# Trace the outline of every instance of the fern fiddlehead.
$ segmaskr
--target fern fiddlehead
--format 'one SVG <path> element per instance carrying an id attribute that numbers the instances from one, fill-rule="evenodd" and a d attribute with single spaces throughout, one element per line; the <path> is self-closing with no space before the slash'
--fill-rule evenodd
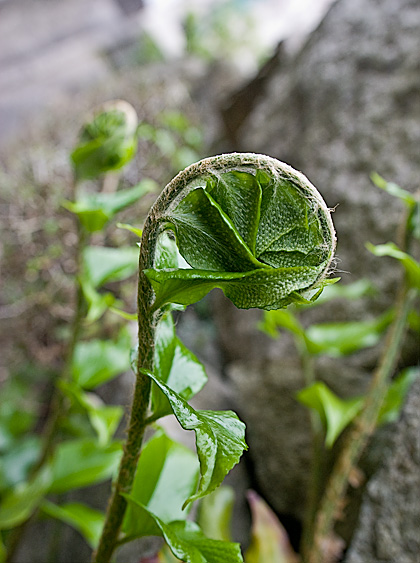
<path id="1" fill-rule="evenodd" d="M 234 153 L 204 159 L 180 172 L 166 187 L 151 209 L 145 223 L 140 252 L 138 298 L 139 348 L 136 383 L 126 445 L 108 511 L 104 529 L 95 558 L 96 563 L 108 563 L 118 541 L 118 535 L 127 503 L 122 495 L 130 492 L 146 424 L 151 382 L 145 372 L 153 372 L 153 349 L 155 330 L 162 309 L 169 303 L 188 305 L 199 300 L 214 288 L 220 288 L 238 308 L 278 309 L 303 300 L 308 292 L 323 288 L 334 255 L 336 239 L 330 212 L 316 188 L 299 172 L 271 157 L 249 153 Z"/>
<path id="2" fill-rule="evenodd" d="M 234 153 L 206 159 L 185 169 L 166 188 L 152 210 L 151 215 L 156 235 L 172 230 L 180 253 L 190 267 L 174 268 L 148 268 L 145 272 L 156 294 L 155 308 L 161 307 L 164 303 L 173 302 L 185 305 L 197 301 L 215 287 L 222 289 L 228 298 L 239 308 L 279 309 L 299 299 L 309 290 L 321 286 L 330 266 L 335 251 L 335 233 L 329 210 L 316 188 L 301 173 L 270 157 L 248 153 Z"/>

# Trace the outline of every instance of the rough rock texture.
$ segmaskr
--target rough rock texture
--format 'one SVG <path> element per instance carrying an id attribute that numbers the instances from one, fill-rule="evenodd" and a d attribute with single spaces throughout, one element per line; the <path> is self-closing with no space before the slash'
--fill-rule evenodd
<path id="1" fill-rule="evenodd" d="M 378 276 L 378 263 L 364 249 L 365 241 L 380 242 L 394 236 L 400 209 L 399 203 L 370 184 L 369 173 L 373 170 L 409 189 L 415 190 L 418 185 L 420 130 L 420 4 L 415 0 L 340 0 L 332 7 L 323 22 L 313 34 L 302 52 L 286 66 L 284 62 L 271 80 L 263 100 L 243 124 L 237 137 L 241 149 L 267 153 L 302 170 L 319 189 L 330 206 L 339 205 L 333 217 L 339 234 L 338 244 L 339 268 L 351 273 L 352 278 L 369 274 L 385 287 L 389 284 L 389 276 Z M 390 261 L 385 263 L 380 271 L 389 270 Z"/>
<path id="2" fill-rule="evenodd" d="M 420 491 L 420 380 L 413 387 L 399 422 L 396 426 L 391 449 L 384 455 L 384 466 L 372 479 L 369 483 L 362 507 L 359 524 L 350 550 L 345 558 L 346 563 L 364 563 L 368 562 L 393 563 L 418 563 L 420 551 L 420 505 L 419 501 Z"/>
<path id="3" fill-rule="evenodd" d="M 420 173 L 420 7 L 418 0 L 338 0 L 298 56 L 282 62 L 266 84 L 266 93 L 243 121 L 236 133 L 236 143 L 232 143 L 231 132 L 227 133 L 221 143 L 223 150 L 241 150 L 265 153 L 285 161 L 304 172 L 322 193 L 329 206 L 338 206 L 333 216 L 338 234 L 338 273 L 346 284 L 366 276 L 379 288 L 378 295 L 354 302 L 336 301 L 308 312 L 305 321 L 361 319 L 382 313 L 393 301 L 400 274 L 400 267 L 390 259 L 373 257 L 365 248 L 366 240 L 376 244 L 395 240 L 402 209 L 400 202 L 371 184 L 368 176 L 372 170 L 412 191 L 417 190 Z M 294 346 L 286 340 L 273 341 L 256 334 L 255 327 L 259 314 L 233 310 L 222 297 L 218 304 L 221 341 L 224 348 L 228 374 L 233 380 L 242 408 L 241 413 L 248 426 L 248 438 L 256 476 L 273 507 L 280 512 L 302 517 L 308 466 L 308 431 L 307 416 L 293 400 L 294 391 L 304 384 L 298 372 Z M 325 359 L 317 364 L 317 373 L 341 396 L 357 395 L 365 391 L 380 350 L 378 346 L 345 359 Z M 399 367 L 416 364 L 419 350 L 417 337 L 413 342 L 408 339 Z M 420 471 L 418 461 L 409 467 Z M 420 413 L 412 411 L 411 416 L 418 419 Z M 371 563 L 381 559 L 365 559 Z"/>

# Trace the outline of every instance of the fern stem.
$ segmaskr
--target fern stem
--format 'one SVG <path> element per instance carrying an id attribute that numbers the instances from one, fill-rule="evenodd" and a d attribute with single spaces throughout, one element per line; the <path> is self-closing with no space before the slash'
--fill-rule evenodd
<path id="1" fill-rule="evenodd" d="M 153 372 L 154 340 L 156 320 L 151 311 L 151 305 L 153 298 L 153 291 L 143 271 L 153 263 L 154 250 L 156 239 L 153 222 L 149 215 L 144 228 L 140 253 L 139 266 L 138 297 L 138 358 L 136 380 L 130 418 L 128 426 L 127 437 L 120 464 L 119 472 L 113 487 L 102 535 L 97 549 L 93 556 L 93 560 L 97 563 L 108 563 L 118 543 L 120 531 L 126 509 L 127 502 L 122 493 L 130 493 L 136 470 L 144 435 L 144 431 L 147 425 L 147 415 L 150 396 L 151 380 L 141 372 L 142 368 Z"/>
<path id="2" fill-rule="evenodd" d="M 153 305 L 154 292 L 143 271 L 149 268 L 153 268 L 156 243 L 161 228 L 165 228 L 165 217 L 189 192 L 197 187 L 197 181 L 203 181 L 210 172 L 215 174 L 235 169 L 245 171 L 257 167 L 276 177 L 293 183 L 301 189 L 304 197 L 316 201 L 323 214 L 323 225 L 331 238 L 330 261 L 335 247 L 335 233 L 328 209 L 317 191 L 303 175 L 286 165 L 266 156 L 249 153 L 234 153 L 204 159 L 188 167 L 177 175 L 165 188 L 151 209 L 145 223 L 141 245 L 139 267 L 138 305 L 139 350 L 136 382 L 127 439 L 120 464 L 119 473 L 114 485 L 99 546 L 93 557 L 94 563 L 108 563 L 121 538 L 119 536 L 127 504 L 122 494 L 130 492 L 134 478 L 145 428 L 151 419 L 147 417 L 151 383 L 150 378 L 142 374 L 142 369 L 153 372 L 154 342 L 155 329 L 160 310 L 154 312 Z M 326 275 L 327 267 L 322 275 Z"/>

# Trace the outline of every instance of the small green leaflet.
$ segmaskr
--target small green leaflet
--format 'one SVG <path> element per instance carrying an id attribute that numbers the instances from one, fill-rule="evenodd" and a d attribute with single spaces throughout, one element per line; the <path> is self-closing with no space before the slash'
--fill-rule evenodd
<path id="1" fill-rule="evenodd" d="M 391 195 L 400 199 L 408 206 L 414 206 L 417 202 L 415 196 L 411 193 L 403 189 L 395 183 L 388 182 L 376 172 L 373 172 L 370 177 L 372 181 L 376 186 L 385 191 Z"/>
<path id="2" fill-rule="evenodd" d="M 133 226 L 129 224 L 123 223 L 117 223 L 117 227 L 124 230 L 129 230 L 127 231 L 131 232 L 141 239 L 142 235 L 142 230 Z"/>
<path id="3" fill-rule="evenodd" d="M 331 448 L 338 437 L 341 433 L 356 416 L 360 411 L 364 401 L 364 397 L 359 397 L 351 399 L 345 400 L 338 398 L 323 382 L 317 382 L 303 389 L 297 395 L 298 401 L 317 412 L 326 431 L 326 437 L 325 442 L 327 447 Z"/>
<path id="4" fill-rule="evenodd" d="M 314 305 L 320 305 L 335 299 L 340 299 L 355 300 L 367 296 L 373 296 L 376 292 L 375 287 L 370 280 L 364 279 L 363 278 L 355 282 L 344 284 L 343 283 L 337 284 L 329 284 L 324 288 L 322 293 L 316 301 Z"/>
<path id="5" fill-rule="evenodd" d="M 356 321 L 313 324 L 305 330 L 293 313 L 288 310 L 266 311 L 263 322 L 258 327 L 271 337 L 276 338 L 278 328 L 283 328 L 294 334 L 300 344 L 304 345 L 309 353 L 313 355 L 325 354 L 331 357 L 340 357 L 354 353 L 361 349 L 372 346 L 378 343 L 384 331 L 392 320 L 393 316 L 392 312 L 388 312 L 375 319 L 363 321 Z"/>
<path id="6" fill-rule="evenodd" d="M 156 522 L 159 527 L 166 542 L 174 555 L 186 563 L 228 563 L 242 563 L 243 560 L 239 544 L 206 538 L 198 526 L 194 522 L 188 521 L 177 521 L 166 524 L 155 517 Z"/>
<path id="7" fill-rule="evenodd" d="M 383 424 L 393 422 L 395 422 L 398 418 L 406 396 L 415 380 L 420 376 L 420 367 L 411 367 L 404 370 L 394 379 L 389 387 L 378 418 L 378 424 Z"/>
<path id="8" fill-rule="evenodd" d="M 119 281 L 126 279 L 135 273 L 138 269 L 139 251 L 137 247 L 123 247 L 117 248 L 94 246 L 89 246 L 84 249 L 83 256 L 83 269 L 82 278 L 87 279 L 95 289 L 108 282 Z"/>
<path id="9" fill-rule="evenodd" d="M 206 537 L 200 529 L 198 525 L 193 522 L 183 520 L 166 523 L 161 519 L 139 503 L 139 507 L 143 508 L 154 521 L 158 532 L 165 540 L 171 551 L 177 558 L 186 563 L 243 563 L 243 560 L 239 544 L 210 539 Z"/>
<path id="10" fill-rule="evenodd" d="M 155 340 L 155 372 L 162 382 L 166 383 L 171 389 L 179 394 L 184 400 L 188 401 L 201 390 L 207 381 L 207 377 L 204 367 L 195 356 L 176 336 L 174 324 L 171 313 L 167 312 L 158 324 Z M 168 399 L 154 382 L 152 388 L 152 406 L 153 418 L 156 419 L 172 413 Z"/>
<path id="11" fill-rule="evenodd" d="M 227 473 L 237 464 L 243 452 L 247 447 L 245 440 L 245 426 L 232 411 L 196 411 L 179 395 L 173 391 L 154 374 L 144 371 L 160 388 L 169 400 L 174 414 L 182 427 L 186 430 L 194 430 L 196 437 L 196 446 L 199 459 L 201 476 L 197 492 L 189 497 L 184 504 L 184 506 L 191 502 L 208 494 L 217 488 L 222 482 Z"/>
<path id="12" fill-rule="evenodd" d="M 8 444 L 8 448 L 2 448 L 0 467 L 0 496 L 7 490 L 11 488 L 27 478 L 31 469 L 36 463 L 41 453 L 42 443 L 40 437 L 27 432 L 25 435 Z"/>
<path id="13" fill-rule="evenodd" d="M 420 289 L 420 263 L 416 261 L 413 257 L 399 249 L 397 245 L 391 242 L 376 246 L 370 243 L 367 243 L 366 248 L 376 256 L 387 256 L 395 258 L 401 262 L 406 272 L 410 285 L 416 289 Z"/>
<path id="14" fill-rule="evenodd" d="M 20 483 L 13 489 L 3 495 L 0 505 L 0 529 L 11 529 L 25 522 L 32 514 L 38 506 L 50 487 L 52 479 L 51 470 L 47 464 L 34 478 L 27 482 Z"/>
<path id="15" fill-rule="evenodd" d="M 199 472 L 199 466 L 196 455 L 186 447 L 172 440 L 160 430 L 147 442 L 142 451 L 136 472 L 134 482 L 130 494 L 124 495 L 128 504 L 122 528 L 126 538 L 143 537 L 141 536 L 160 534 L 159 530 L 154 519 L 150 516 L 149 511 L 165 522 L 184 519 L 188 516 L 188 511 L 183 511 L 182 506 L 186 498 L 196 490 Z"/>
<path id="16" fill-rule="evenodd" d="M 326 432 L 326 447 L 331 448 L 340 434 L 355 418 L 363 407 L 364 397 L 360 396 L 349 399 L 342 399 L 335 395 L 323 382 L 317 382 L 303 389 L 297 395 L 298 401 L 317 412 Z M 419 374 L 419 370 L 415 368 L 407 368 L 393 380 L 390 384 L 378 417 L 378 425 L 393 422 L 398 418 L 404 400 L 411 386 Z"/>
<path id="17" fill-rule="evenodd" d="M 84 297 L 88 305 L 87 322 L 93 322 L 97 320 L 104 314 L 106 310 L 114 306 L 116 310 L 120 304 L 112 293 L 108 292 L 104 293 L 99 293 L 98 288 L 108 282 L 121 281 L 133 275 L 138 269 L 139 252 L 138 248 L 132 247 L 125 247 L 117 248 L 94 246 L 87 246 L 83 252 L 83 257 L 82 272 L 79 278 Z"/>
<path id="18" fill-rule="evenodd" d="M 99 319 L 105 312 L 113 306 L 119 303 L 111 292 L 100 293 L 95 289 L 90 280 L 83 276 L 79 278 L 85 300 L 88 307 L 88 311 L 86 317 L 86 323 L 92 323 Z"/>
<path id="19" fill-rule="evenodd" d="M 89 418 L 91 425 L 97 433 L 99 445 L 104 446 L 110 443 L 121 419 L 124 413 L 124 409 L 120 406 L 114 405 L 108 405 L 103 402 L 97 394 L 93 393 L 85 393 L 76 383 L 66 383 L 62 382 L 59 386 L 62 391 L 73 401 L 85 409 Z"/>
<path id="20" fill-rule="evenodd" d="M 127 328 L 125 326 L 120 332 L 116 341 L 95 339 L 87 341 L 81 341 L 77 343 L 73 359 L 72 368 L 72 377 L 74 382 L 84 389 L 92 389 L 106 382 L 130 368 L 130 360 L 129 356 L 131 347 L 131 337 Z"/>
<path id="21" fill-rule="evenodd" d="M 85 505 L 80 503 L 70 503 L 58 505 L 46 500 L 43 500 L 40 508 L 44 514 L 68 524 L 81 533 L 88 543 L 93 549 L 97 547 L 101 534 L 105 518 L 104 514 Z"/>
<path id="22" fill-rule="evenodd" d="M 305 332 L 305 339 L 309 352 L 313 354 L 325 354 L 331 357 L 340 357 L 354 353 L 361 349 L 376 345 L 380 340 L 383 333 L 393 319 L 393 312 L 389 311 L 376 318 L 363 321 L 355 321 L 331 323 L 324 323 L 311 325 Z"/>
<path id="23" fill-rule="evenodd" d="M 411 193 L 392 182 L 388 182 L 378 174 L 375 172 L 371 174 L 371 179 L 376 186 L 384 190 L 391 195 L 400 199 L 405 203 L 409 211 L 407 222 L 407 230 L 411 233 L 414 238 L 420 239 L 420 198 L 418 192 L 415 194 Z"/>
<path id="24" fill-rule="evenodd" d="M 52 478 L 52 482 L 50 491 L 53 493 L 60 493 L 98 483 L 111 478 L 117 471 L 122 451 L 121 443 L 115 442 L 105 446 L 100 446 L 93 440 L 83 438 L 64 442 L 56 448 L 51 464 Z"/>
<path id="25" fill-rule="evenodd" d="M 116 215 L 120 211 L 134 203 L 147 193 L 152 191 L 156 191 L 157 187 L 156 183 L 151 180 L 145 179 L 135 186 L 125 190 L 120 190 L 113 193 L 94 193 L 81 195 L 77 201 L 73 202 L 67 201 L 63 203 L 64 207 L 78 216 L 81 223 L 87 231 L 92 232 L 102 230 L 106 223 Z"/>

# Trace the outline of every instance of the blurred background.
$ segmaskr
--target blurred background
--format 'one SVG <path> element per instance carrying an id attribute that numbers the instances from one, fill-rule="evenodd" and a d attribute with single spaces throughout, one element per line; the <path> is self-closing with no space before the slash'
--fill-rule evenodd
<path id="1" fill-rule="evenodd" d="M 287 38 L 290 49 L 296 49 L 311 29 L 317 25 L 331 0 L 306 1 L 268 0 L 207 1 L 157 0 L 93 0 L 87 7 L 85 2 L 44 0 L 28 1 L 2 0 L 0 6 L 0 63 L 1 67 L 0 134 L 3 145 L 35 112 L 42 112 L 67 96 L 81 97 L 84 89 L 112 78 L 118 70 L 130 66 L 134 74 L 140 65 L 161 62 L 169 63 L 188 57 L 200 58 L 203 67 L 220 60 L 235 69 L 236 80 L 250 77 L 271 54 L 279 41 Z"/>
<path id="2" fill-rule="evenodd" d="M 87 114 L 97 105 L 114 98 L 130 101 L 139 115 L 138 152 L 116 181 L 125 189 L 148 177 L 157 187 L 120 218 L 140 227 L 157 194 L 178 171 L 200 158 L 223 152 L 242 151 L 266 153 L 303 171 L 333 209 L 338 238 L 336 271 L 345 286 L 363 280 L 365 284 L 357 299 L 340 298 L 304 312 L 302 324 L 373 320 L 392 306 L 402 272 L 392 259 L 374 259 L 364 246 L 395 240 L 403 205 L 371 184 L 369 177 L 373 171 L 415 193 L 420 172 L 420 7 L 417 0 L 9 0 L 0 0 L 0 255 L 1 259 L 0 334 L 0 484 L 19 482 L 36 457 L 39 446 L 34 439 L 46 420 L 55 379 L 62 366 L 68 325 L 72 316 L 76 237 L 72 218 L 61 202 L 72 197 L 72 169 L 69 156 Z M 250 451 L 228 479 L 237 492 L 233 538 L 248 545 L 250 517 L 245 492 L 252 487 L 267 501 L 287 530 L 293 549 L 298 549 L 309 477 L 310 444 L 309 415 L 294 395 L 303 385 L 300 360 L 290 334 L 274 340 L 257 329 L 261 311 L 238 311 L 217 292 L 182 314 L 176 327 L 182 339 L 206 365 L 210 381 L 195 403 L 198 408 L 235 409 L 246 423 Z M 349 563 L 418 563 L 419 479 L 420 387 L 414 384 L 405 421 L 386 426 L 375 435 L 361 465 L 363 478 L 348 500 L 346 519 L 337 526 L 341 539 L 331 560 Z M 324 354 L 315 359 L 316 375 L 344 400 L 365 393 L 381 349 L 379 330 L 375 337 L 353 354 Z M 89 558 L 89 549 L 70 527 L 59 531 L 59 549 L 53 539 L 58 532 L 42 522 L 24 540 L 18 563 L 81 563 Z M 108 402 L 128 405 L 133 377 L 127 373 L 101 387 L 101 397 Z M 397 369 L 419 365 L 418 314 L 407 337 Z M 127 311 L 135 310 L 135 275 L 123 284 L 112 283 L 106 288 L 117 292 Z M 94 242 L 111 246 L 134 245 L 129 232 L 111 227 Z M 411 451 L 403 480 L 407 487 L 396 485 L 397 470 L 390 460 L 405 460 Z M 88 489 L 94 504 L 102 507 L 108 488 Z M 140 560 L 128 550 L 118 559 L 126 563 Z M 112 322 L 101 327 L 104 334 L 113 330 Z M 326 453 L 329 465 L 337 452 Z"/>

